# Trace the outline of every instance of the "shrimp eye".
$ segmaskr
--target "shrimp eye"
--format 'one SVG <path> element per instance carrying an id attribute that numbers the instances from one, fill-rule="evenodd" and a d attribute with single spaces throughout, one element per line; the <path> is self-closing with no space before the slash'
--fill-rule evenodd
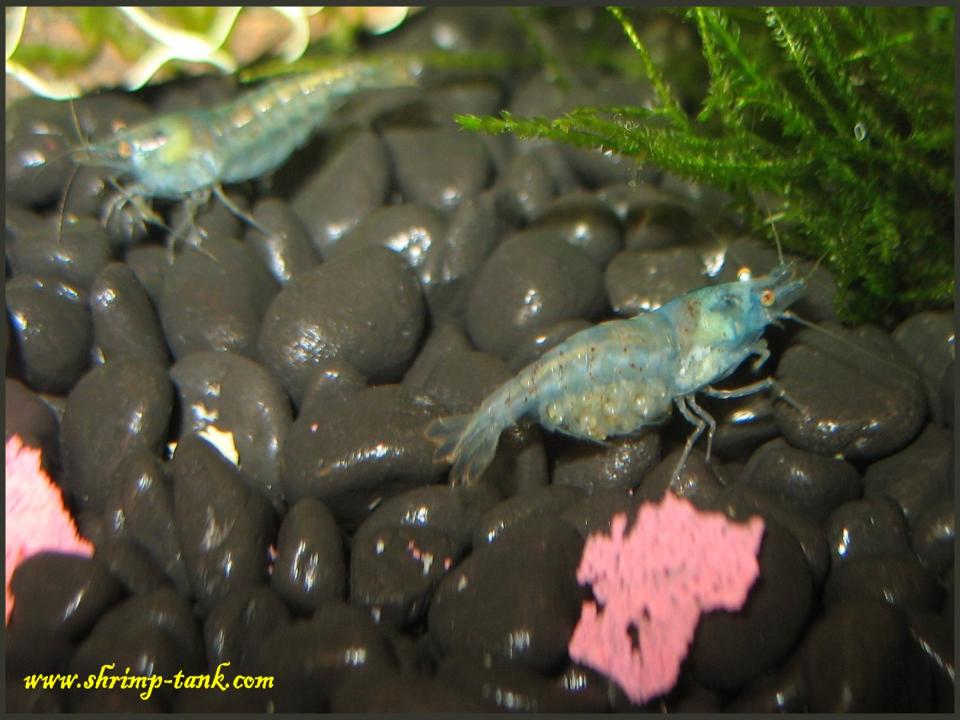
<path id="1" fill-rule="evenodd" d="M 775 301 L 775 292 L 771 289 L 766 289 L 761 293 L 760 300 L 761 304 L 766 307 L 769 307 L 773 305 Z"/>

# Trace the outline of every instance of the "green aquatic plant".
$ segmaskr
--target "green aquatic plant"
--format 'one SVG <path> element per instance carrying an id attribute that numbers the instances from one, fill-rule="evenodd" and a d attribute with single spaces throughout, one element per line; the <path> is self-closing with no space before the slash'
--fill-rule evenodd
<path id="1" fill-rule="evenodd" d="M 947 305 L 953 301 L 954 9 L 945 7 L 905 8 L 706 8 L 696 7 L 677 12 L 696 29 L 710 82 L 695 114 L 688 111 L 644 44 L 626 10 L 608 8 L 610 17 L 619 23 L 653 89 L 654 101 L 647 106 L 578 107 L 558 118 L 521 118 L 504 111 L 500 117 L 457 116 L 462 127 L 483 132 L 511 132 L 523 138 L 539 137 L 635 157 L 698 182 L 716 186 L 732 193 L 739 211 L 765 235 L 778 231 L 787 247 L 812 257 L 824 256 L 839 280 L 838 313 L 850 322 L 875 319 L 892 310 L 909 311 Z"/>

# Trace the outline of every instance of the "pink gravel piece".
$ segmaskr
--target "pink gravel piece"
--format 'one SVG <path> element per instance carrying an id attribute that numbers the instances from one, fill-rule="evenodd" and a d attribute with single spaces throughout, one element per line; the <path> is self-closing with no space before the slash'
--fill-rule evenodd
<path id="1" fill-rule="evenodd" d="M 668 492 L 660 504 L 647 503 L 640 506 L 631 533 L 625 534 L 627 516 L 623 512 L 613 517 L 610 537 L 601 533 L 588 537 L 576 578 L 582 584 L 590 583 L 597 602 L 584 601 L 581 616 L 568 645 L 571 658 L 601 672 L 616 681 L 634 703 L 643 703 L 670 690 L 675 684 L 701 614 L 713 610 L 740 610 L 760 571 L 756 558 L 764 530 L 763 520 L 755 515 L 746 523 L 734 523 L 721 513 L 701 512 L 689 502 Z"/>
<path id="2" fill-rule="evenodd" d="M 40 450 L 24 445 L 18 435 L 12 435 L 7 441 L 5 447 L 6 541 L 5 558 L 6 622 L 9 622 L 14 603 L 11 587 L 11 579 L 15 569 L 25 558 L 42 551 L 55 551 L 78 554 L 89 557 L 93 555 L 93 546 L 79 535 L 73 519 L 65 506 L 59 489 L 42 469 Z"/>

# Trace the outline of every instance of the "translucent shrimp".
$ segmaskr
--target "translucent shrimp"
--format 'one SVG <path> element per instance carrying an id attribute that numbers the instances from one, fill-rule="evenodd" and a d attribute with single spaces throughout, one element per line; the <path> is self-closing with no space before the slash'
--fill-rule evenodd
<path id="1" fill-rule="evenodd" d="M 766 276 L 707 287 L 681 295 L 656 310 L 629 319 L 609 321 L 581 331 L 543 355 L 487 397 L 474 414 L 442 418 L 428 425 L 425 436 L 438 445 L 434 459 L 452 463 L 451 484 L 468 484 L 477 479 L 493 459 L 501 432 L 526 415 L 534 416 L 546 429 L 599 443 L 612 436 L 626 435 L 665 418 L 673 404 L 695 428 L 687 441 L 674 474 L 679 473 L 693 445 L 708 427 L 708 450 L 717 423 L 695 400 L 696 392 L 719 398 L 735 398 L 770 389 L 785 397 L 783 389 L 770 377 L 736 390 L 717 390 L 710 385 L 727 377 L 750 355 L 756 355 L 755 368 L 759 368 L 770 355 L 762 335 L 767 326 L 779 319 L 803 293 L 806 281 L 793 275 L 788 265 L 781 264 Z"/>
<path id="2" fill-rule="evenodd" d="M 73 153 L 78 164 L 107 168 L 132 181 L 104 213 L 107 218 L 127 202 L 133 202 L 147 218 L 156 218 L 142 200 L 188 198 L 194 211 L 209 199 L 211 191 L 230 209 L 242 219 L 257 225 L 225 196 L 221 185 L 253 179 L 279 168 L 329 117 L 331 113 L 356 91 L 413 85 L 416 79 L 410 67 L 402 62 L 356 62 L 269 83 L 217 108 L 170 113 L 148 122 L 117 130 L 111 138 L 78 149 Z"/>

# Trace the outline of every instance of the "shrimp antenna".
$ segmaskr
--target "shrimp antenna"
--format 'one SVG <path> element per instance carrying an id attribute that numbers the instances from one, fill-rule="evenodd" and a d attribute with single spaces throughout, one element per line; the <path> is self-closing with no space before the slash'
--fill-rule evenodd
<path id="1" fill-rule="evenodd" d="M 775 242 L 779 260 L 781 265 L 785 265 L 781 241 L 776 226 L 776 222 L 784 217 L 783 211 L 772 214 L 765 198 L 759 196 L 757 200 L 765 215 L 763 222 L 764 225 L 769 225 Z"/>
<path id="2" fill-rule="evenodd" d="M 71 172 L 61 198 L 58 216 L 58 243 L 62 238 L 62 230 L 65 213 L 65 205 L 77 173 L 80 167 L 74 162 L 74 166 Z M 78 139 L 81 144 L 85 144 L 85 139 L 73 99 L 68 100 L 71 116 Z M 71 149 L 67 154 L 73 153 Z"/>
<path id="3" fill-rule="evenodd" d="M 867 354 L 873 359 L 885 365 L 887 365 L 915 379 L 920 379 L 918 373 L 898 363 L 868 352 L 864 347 L 860 346 L 848 339 L 817 324 L 800 317 L 790 310 L 785 310 L 780 317 L 792 321 L 819 332 L 859 352 Z"/>

